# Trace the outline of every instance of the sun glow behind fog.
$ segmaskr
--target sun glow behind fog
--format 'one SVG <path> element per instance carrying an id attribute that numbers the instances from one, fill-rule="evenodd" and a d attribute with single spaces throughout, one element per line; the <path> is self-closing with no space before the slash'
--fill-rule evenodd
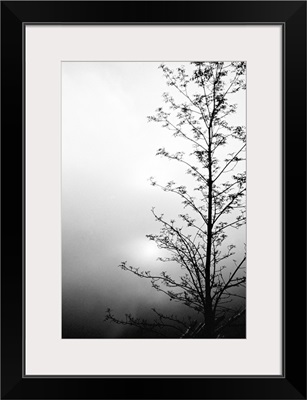
<path id="1" fill-rule="evenodd" d="M 161 251 L 159 250 L 154 242 L 147 239 L 147 241 L 140 240 L 139 242 L 140 250 L 140 256 L 145 260 L 149 260 L 151 261 L 158 258 L 160 255 L 161 257 Z"/>

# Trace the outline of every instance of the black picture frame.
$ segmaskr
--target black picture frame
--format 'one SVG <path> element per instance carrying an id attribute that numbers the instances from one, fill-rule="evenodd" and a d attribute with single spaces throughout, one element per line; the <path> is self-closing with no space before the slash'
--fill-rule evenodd
<path id="1" fill-rule="evenodd" d="M 2 92 L 1 115 L 1 213 L 2 217 L 1 254 L 1 395 L 3 399 L 148 399 L 294 399 L 306 399 L 306 172 L 306 1 L 164 1 L 133 2 L 125 1 L 1 1 L 1 78 Z M 24 228 L 24 101 L 23 69 L 24 61 L 23 26 L 30 23 L 49 24 L 192 24 L 282 24 L 284 37 L 283 94 L 284 117 L 283 126 L 283 257 L 284 279 L 284 346 L 283 350 L 284 372 L 282 376 L 190 377 L 169 376 L 165 377 L 114 377 L 110 378 L 94 377 L 23 377 L 24 354 L 23 341 L 23 325 Z"/>

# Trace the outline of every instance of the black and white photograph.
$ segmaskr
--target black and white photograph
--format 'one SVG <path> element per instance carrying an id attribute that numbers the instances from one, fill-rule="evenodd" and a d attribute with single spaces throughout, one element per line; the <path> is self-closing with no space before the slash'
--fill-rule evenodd
<path id="1" fill-rule="evenodd" d="M 246 62 L 241 60 L 219 61 L 162 61 L 155 62 L 62 62 L 62 143 L 62 339 L 69 339 L 201 339 L 246 338 L 246 289 L 247 277 L 246 225 Z"/>

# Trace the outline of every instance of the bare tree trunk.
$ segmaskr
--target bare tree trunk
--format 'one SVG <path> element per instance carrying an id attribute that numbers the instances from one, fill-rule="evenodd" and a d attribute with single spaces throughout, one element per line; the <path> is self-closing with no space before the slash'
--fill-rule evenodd
<path id="1" fill-rule="evenodd" d="M 209 175 L 208 180 L 208 211 L 207 234 L 207 245 L 206 254 L 205 277 L 206 305 L 205 306 L 205 333 L 206 337 L 213 337 L 214 333 L 214 318 L 212 305 L 211 290 L 211 260 L 212 238 L 212 189 L 213 185 L 212 178 L 212 165 L 211 142 L 211 125 L 209 129 L 208 164 L 208 171 Z"/>

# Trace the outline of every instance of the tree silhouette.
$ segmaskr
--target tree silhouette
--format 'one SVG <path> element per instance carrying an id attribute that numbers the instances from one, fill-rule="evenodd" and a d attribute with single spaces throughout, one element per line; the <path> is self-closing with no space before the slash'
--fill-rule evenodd
<path id="1" fill-rule="evenodd" d="M 111 310 L 107 310 L 106 320 L 122 324 L 136 326 L 144 331 L 149 330 L 163 337 L 164 329 L 172 329 L 177 332 L 178 337 L 202 337 L 211 338 L 224 336 L 226 328 L 244 314 L 244 306 L 240 311 L 230 304 L 236 297 L 245 305 L 245 287 L 246 281 L 245 270 L 246 258 L 244 249 L 238 251 L 230 236 L 231 230 L 238 229 L 245 224 L 245 199 L 246 183 L 245 160 L 246 134 L 245 126 L 233 124 L 237 120 L 231 116 L 237 112 L 236 100 L 240 91 L 246 90 L 245 80 L 246 66 L 245 62 L 194 62 L 187 66 L 181 66 L 173 70 L 165 64 L 160 65 L 170 92 L 163 95 L 165 106 L 157 109 L 154 116 L 148 117 L 149 121 L 160 123 L 172 133 L 174 137 L 183 139 L 190 152 L 169 153 L 165 148 L 159 148 L 157 154 L 184 166 L 192 184 L 181 185 L 171 181 L 163 186 L 151 177 L 151 184 L 178 196 L 182 200 L 183 211 L 178 217 L 179 221 L 169 220 L 152 209 L 155 220 L 161 225 L 160 234 L 148 234 L 148 239 L 154 241 L 159 249 L 167 250 L 168 256 L 159 258 L 162 262 L 175 262 L 181 269 L 180 277 L 172 277 L 166 270 L 156 275 L 150 271 L 142 271 L 123 262 L 120 265 L 123 270 L 128 271 L 141 278 L 150 280 L 154 289 L 165 294 L 173 301 L 182 303 L 199 316 L 194 321 L 191 317 L 186 320 L 173 315 L 166 315 L 153 308 L 155 317 L 152 322 L 127 314 L 124 320 L 116 318 Z"/>

